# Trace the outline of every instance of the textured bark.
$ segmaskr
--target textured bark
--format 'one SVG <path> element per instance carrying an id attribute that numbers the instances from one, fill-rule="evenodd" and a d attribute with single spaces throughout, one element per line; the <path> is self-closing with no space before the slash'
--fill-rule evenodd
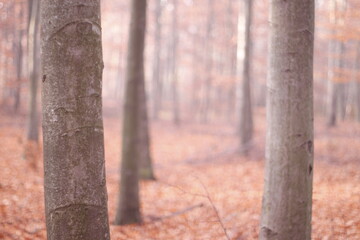
<path id="1" fill-rule="evenodd" d="M 131 9 L 131 15 L 128 46 L 127 66 L 126 87 L 124 110 L 123 131 L 123 137 L 121 173 L 121 179 L 119 195 L 119 202 L 115 220 L 115 224 L 121 225 L 141 222 L 139 191 L 139 177 L 138 168 L 139 160 L 138 150 L 139 132 L 140 130 L 138 126 L 139 122 L 139 86 L 144 78 L 144 52 L 145 40 L 146 18 L 146 0 L 132 0 Z"/>
<path id="2" fill-rule="evenodd" d="M 30 98 L 28 118 L 27 135 L 27 140 L 32 141 L 38 142 L 38 116 L 37 101 L 38 85 L 40 74 L 40 59 L 39 52 L 40 54 L 39 23 L 39 14 L 40 0 L 32 0 L 31 3 L 33 6 L 28 8 L 32 11 L 29 13 L 30 17 L 29 25 L 28 44 L 28 64 L 30 84 Z"/>
<path id="3" fill-rule="evenodd" d="M 299 0 L 287 1 L 271 0 L 270 17 L 271 27 L 269 53 L 269 64 L 267 90 L 267 123 L 265 179 L 260 232 L 260 239 L 295 240 L 311 240 L 312 182 L 313 176 L 313 62 L 314 16 L 314 0 Z"/>
<path id="4" fill-rule="evenodd" d="M 161 49 L 162 37 L 161 38 L 162 26 L 161 21 L 162 11 L 161 0 L 156 0 L 155 19 L 155 34 L 154 38 L 155 41 L 153 69 L 153 82 L 152 86 L 153 104 L 153 115 L 154 119 L 158 119 L 159 115 L 160 110 L 161 112 L 162 102 L 162 86 L 161 63 L 162 47 Z"/>
<path id="5" fill-rule="evenodd" d="M 251 142 L 253 131 L 252 106 L 251 105 L 251 91 L 250 87 L 251 73 L 251 33 L 252 11 L 252 0 L 244 0 L 245 8 L 244 6 L 245 14 L 245 44 L 243 65 L 243 69 L 242 80 L 240 84 L 239 94 L 240 98 L 239 125 L 239 141 L 240 139 L 239 149 L 242 153 L 246 154 L 249 148 L 249 143 Z"/>
<path id="6" fill-rule="evenodd" d="M 101 33 L 100 0 L 70 0 L 65 2 L 61 0 L 41 1 L 41 13 L 42 84 L 43 133 L 44 151 L 45 204 L 46 216 L 47 236 L 49 240 L 62 239 L 67 240 L 89 240 L 110 239 L 107 209 L 107 198 L 104 153 L 104 142 L 102 112 L 102 99 L 101 95 L 103 62 L 102 56 Z"/>

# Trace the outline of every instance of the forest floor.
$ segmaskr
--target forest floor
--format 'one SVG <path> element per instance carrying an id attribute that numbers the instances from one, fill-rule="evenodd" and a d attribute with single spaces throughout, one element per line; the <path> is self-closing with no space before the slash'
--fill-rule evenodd
<path id="1" fill-rule="evenodd" d="M 264 121 L 264 110 L 256 112 L 255 124 L 256 128 L 253 144 L 248 157 L 242 157 L 236 153 L 237 141 L 233 128 L 228 125 L 216 124 L 205 125 L 184 123 L 179 128 L 166 121 L 152 123 L 151 129 L 153 158 L 157 180 L 141 182 L 141 193 L 142 211 L 144 223 L 140 225 L 116 226 L 112 225 L 115 215 L 118 189 L 120 153 L 120 128 L 119 117 L 114 115 L 105 117 L 105 137 L 109 216 L 111 224 L 111 238 L 115 240 L 120 239 L 158 240 L 216 239 L 232 239 L 236 240 L 257 239 L 260 216 L 263 184 L 265 126 Z M 327 129 L 322 118 L 315 118 L 315 153 L 313 207 L 313 239 L 332 240 L 360 240 L 360 124 L 343 121 L 335 128 Z M 44 220 L 43 174 L 41 154 L 35 154 L 28 160 L 24 160 L 24 128 L 25 124 L 24 117 L 10 117 L 3 114 L 0 121 L 0 239 L 22 239 L 26 240 L 45 239 L 46 235 Z"/>

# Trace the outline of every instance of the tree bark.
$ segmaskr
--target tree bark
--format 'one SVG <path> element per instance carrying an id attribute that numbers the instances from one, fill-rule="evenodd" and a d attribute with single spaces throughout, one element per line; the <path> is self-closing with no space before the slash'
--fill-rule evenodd
<path id="1" fill-rule="evenodd" d="M 252 138 L 253 128 L 251 97 L 250 81 L 251 75 L 251 40 L 252 42 L 251 34 L 252 12 L 252 0 L 244 0 L 245 8 L 244 6 L 245 14 L 245 41 L 243 65 L 243 69 L 242 80 L 240 84 L 240 89 L 239 96 L 240 94 L 239 129 L 239 135 L 240 141 L 239 148 L 240 152 L 246 154 L 249 148 L 250 143 Z"/>
<path id="2" fill-rule="evenodd" d="M 28 64 L 30 84 L 30 100 L 28 117 L 27 140 L 30 141 L 38 142 L 38 120 L 37 99 L 39 75 L 40 71 L 40 59 L 39 52 L 40 54 L 39 29 L 39 9 L 40 5 L 39 0 L 32 0 L 31 3 L 33 6 L 28 8 L 32 11 L 29 13 L 30 17 L 29 27 L 28 42 L 29 46 L 28 47 Z"/>
<path id="3" fill-rule="evenodd" d="M 311 240 L 312 183 L 313 175 L 313 52 L 314 30 L 314 0 L 301 0 L 285 1 L 271 0 L 270 19 L 271 27 L 269 53 L 269 64 L 267 90 L 267 123 L 265 179 L 260 232 L 260 239 L 295 240 Z"/>
<path id="4" fill-rule="evenodd" d="M 69 240 L 110 239 L 107 208 L 107 198 L 104 153 L 104 142 L 102 112 L 102 78 L 103 64 L 101 38 L 100 0 L 65 0 L 41 1 L 41 15 L 42 83 L 43 134 L 44 150 L 45 205 L 47 233 L 47 239 L 52 240 L 62 239 Z"/>
<path id="5" fill-rule="evenodd" d="M 139 174 L 138 170 L 139 158 L 138 152 L 139 130 L 139 98 L 139 86 L 144 80 L 144 53 L 145 41 L 146 19 L 146 0 L 133 0 L 131 6 L 131 16 L 129 34 L 127 64 L 126 89 L 124 110 L 123 131 L 123 137 L 121 173 L 121 179 L 119 195 L 119 202 L 115 220 L 115 224 L 121 225 L 141 222 L 139 190 Z"/>

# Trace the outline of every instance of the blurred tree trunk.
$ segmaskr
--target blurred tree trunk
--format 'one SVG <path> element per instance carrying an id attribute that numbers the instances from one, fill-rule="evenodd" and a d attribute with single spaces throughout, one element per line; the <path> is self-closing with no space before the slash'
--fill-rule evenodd
<path id="1" fill-rule="evenodd" d="M 172 27 L 172 51 L 171 72 L 171 77 L 173 105 L 173 121 L 175 125 L 179 125 L 180 123 L 180 113 L 179 104 L 178 83 L 178 50 L 178 30 L 179 32 L 178 25 L 177 17 L 178 11 L 178 7 L 177 0 L 173 0 L 173 4 L 174 8 L 173 10 Z"/>
<path id="2" fill-rule="evenodd" d="M 206 26 L 206 30 L 205 49 L 205 66 L 204 73 L 206 74 L 205 81 L 205 95 L 203 101 L 202 121 L 203 123 L 207 123 L 208 121 L 210 109 L 211 101 L 211 96 L 213 76 L 212 77 L 213 61 L 213 33 L 214 11 L 214 6 L 213 0 L 208 0 L 208 13 Z"/>
<path id="3" fill-rule="evenodd" d="M 66 1 L 54 0 L 52 1 L 41 1 L 41 16 L 42 80 L 43 85 L 42 89 L 43 127 L 45 186 L 45 202 L 47 233 L 47 239 L 52 240 L 62 239 L 69 240 L 110 239 L 107 204 L 107 198 L 104 153 L 104 142 L 102 112 L 102 77 L 103 65 L 101 39 L 100 0 Z"/>
<path id="4" fill-rule="evenodd" d="M 22 20 L 24 16 L 24 10 L 23 3 L 20 3 L 20 10 L 18 18 L 19 25 L 16 33 L 16 41 L 14 41 L 14 48 L 16 56 L 15 55 L 16 76 L 16 83 L 14 91 L 14 102 L 13 109 L 15 113 L 17 113 L 20 107 L 21 95 L 22 77 L 23 63 L 23 46 L 22 41 L 24 33 L 24 31 L 21 26 Z"/>
<path id="5" fill-rule="evenodd" d="M 334 70 L 335 62 L 337 61 L 334 56 L 336 55 L 337 43 L 335 40 L 330 40 L 328 50 L 328 77 L 327 108 L 327 124 L 330 128 L 331 127 L 336 125 L 336 118 L 337 94 L 336 95 L 337 90 L 337 86 L 335 82 L 334 81 Z"/>
<path id="6" fill-rule="evenodd" d="M 240 140 L 239 149 L 242 153 L 246 154 L 249 148 L 249 145 L 251 141 L 253 132 L 252 105 L 251 107 L 251 91 L 250 87 L 251 69 L 251 44 L 252 40 L 251 35 L 252 11 L 252 0 L 244 0 L 245 22 L 245 45 L 244 50 L 243 69 L 242 80 L 240 83 L 239 93 L 240 97 L 239 126 L 239 136 Z"/>
<path id="7" fill-rule="evenodd" d="M 233 0 L 229 0 L 228 3 L 227 11 L 228 19 L 227 18 L 228 26 L 228 31 L 230 44 L 228 48 L 228 58 L 229 62 L 228 64 L 230 81 L 229 86 L 227 92 L 227 118 L 229 122 L 234 116 L 234 109 L 236 105 L 235 103 L 236 99 L 236 82 L 235 80 L 237 76 L 237 50 L 238 46 L 237 41 L 234 41 L 237 31 L 237 24 L 234 23 L 234 15 L 238 15 L 232 11 L 233 9 Z"/>
<path id="8" fill-rule="evenodd" d="M 260 230 L 260 239 L 265 240 L 275 239 L 282 240 L 311 240 L 312 189 L 313 169 L 313 59 L 314 27 L 314 0 L 297 0 L 282 2 L 271 0 L 270 19 L 271 23 L 269 53 L 269 64 L 267 90 L 267 130 L 265 179 Z"/>
<path id="9" fill-rule="evenodd" d="M 343 121 L 345 119 L 347 102 L 347 96 L 348 96 L 347 92 L 347 88 L 349 80 L 343 73 L 345 69 L 345 47 L 345 43 L 343 42 L 339 42 L 340 47 L 339 51 L 338 68 L 335 69 L 337 73 L 337 78 L 341 81 L 335 84 L 339 85 L 337 87 L 338 92 L 336 97 L 338 98 L 337 113 L 339 119 Z"/>
<path id="10" fill-rule="evenodd" d="M 121 225 L 141 222 L 139 190 L 139 163 L 138 144 L 140 133 L 139 122 L 140 105 L 139 86 L 144 80 L 144 53 L 145 41 L 146 19 L 146 0 L 132 0 L 131 7 L 131 15 L 129 32 L 126 85 L 123 124 L 123 129 L 121 175 L 118 207 L 116 214 L 115 224 Z"/>
<path id="11" fill-rule="evenodd" d="M 192 80 L 191 87 L 192 87 L 191 92 L 191 102 L 190 111 L 194 114 L 190 117 L 194 118 L 191 120 L 196 120 L 199 112 L 199 103 L 198 96 L 199 88 L 198 90 L 199 82 L 199 74 L 198 63 L 201 61 L 199 55 L 199 51 L 200 47 L 199 42 L 198 30 L 194 25 L 194 29 L 192 33 L 192 61 L 191 59 L 192 67 L 191 65 L 192 77 L 191 75 Z"/>
<path id="12" fill-rule="evenodd" d="M 32 0 L 31 3 L 33 6 L 28 8 L 32 11 L 29 12 L 30 18 L 28 36 L 28 63 L 30 86 L 30 101 L 29 108 L 28 119 L 27 140 L 32 141 L 38 142 L 38 117 L 37 102 L 38 84 L 40 72 L 40 57 L 39 26 L 39 0 Z"/>
<path id="13" fill-rule="evenodd" d="M 356 119 L 359 123 L 360 121 L 360 41 L 358 41 L 356 45 L 357 45 L 357 50 L 355 64 L 355 80 L 354 78 L 355 84 L 355 97 L 354 95 L 355 105 Z"/>
<path id="14" fill-rule="evenodd" d="M 161 64 L 162 46 L 161 48 L 162 40 L 162 25 L 161 21 L 162 15 L 162 11 L 161 0 L 156 0 L 155 16 L 155 34 L 154 38 L 155 42 L 154 45 L 154 49 L 153 78 L 152 88 L 153 102 L 153 117 L 156 121 L 159 117 L 159 112 L 161 111 L 162 103 L 162 86 L 163 88 L 161 69 Z"/>
<path id="15" fill-rule="evenodd" d="M 124 69 L 123 64 L 125 55 L 122 50 L 121 48 L 119 51 L 118 60 L 118 64 L 116 76 L 115 94 L 115 98 L 117 101 L 118 102 L 122 103 L 124 99 L 123 100 L 124 88 L 124 73 L 123 75 Z M 121 39 L 120 42 L 120 46 L 124 45 L 123 44 L 123 39 Z"/>
<path id="16" fill-rule="evenodd" d="M 331 127 L 336 125 L 337 118 L 343 119 L 345 115 L 346 108 L 344 80 L 343 74 L 341 72 L 344 66 L 344 43 L 339 40 L 337 34 L 338 34 L 337 30 L 343 23 L 345 15 L 347 5 L 347 1 L 331 0 L 333 1 L 329 1 L 330 9 L 330 22 L 332 25 L 333 29 L 332 33 L 335 39 L 330 40 L 329 44 L 328 63 L 328 81 L 327 114 L 327 125 Z"/>
<path id="17" fill-rule="evenodd" d="M 138 118 L 139 123 L 138 127 L 139 131 L 138 147 L 139 161 L 139 175 L 141 179 L 150 180 L 155 180 L 150 149 L 149 125 L 148 117 L 147 104 L 145 81 L 144 77 L 142 77 L 139 82 L 138 86 L 139 108 L 138 107 L 139 113 L 139 120 Z"/>

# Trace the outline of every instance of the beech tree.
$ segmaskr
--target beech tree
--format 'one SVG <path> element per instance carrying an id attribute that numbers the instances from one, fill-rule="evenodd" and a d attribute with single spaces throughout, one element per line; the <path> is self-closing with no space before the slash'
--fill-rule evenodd
<path id="1" fill-rule="evenodd" d="M 344 24 L 345 13 L 346 7 L 346 1 L 333 0 L 329 2 L 330 10 L 330 22 L 335 29 L 332 30 L 333 38 L 329 42 L 328 70 L 328 74 L 327 119 L 327 123 L 329 127 L 336 126 L 336 121 L 339 117 L 342 121 L 345 116 L 346 105 L 345 96 L 345 80 L 343 79 L 342 72 L 345 66 L 344 59 L 345 43 L 341 40 L 337 39 L 337 35 L 340 27 Z"/>
<path id="2" fill-rule="evenodd" d="M 137 160 L 139 163 L 139 178 L 146 180 L 155 180 L 155 176 L 153 167 L 150 148 L 149 123 L 148 115 L 147 102 L 144 75 L 140 80 L 138 86 L 138 92 L 139 90 L 138 96 L 139 100 L 138 107 L 138 127 L 137 125 L 139 137 L 137 141 L 138 152 L 138 156 Z"/>
<path id="3" fill-rule="evenodd" d="M 19 110 L 21 102 L 21 89 L 22 85 L 23 69 L 23 59 L 24 51 L 22 42 L 25 30 L 20 26 L 19 25 L 19 29 L 15 29 L 15 40 L 13 43 L 13 48 L 15 53 L 14 64 L 16 67 L 16 84 L 14 90 L 14 102 L 13 109 L 16 114 Z M 18 22 L 21 23 L 24 17 L 24 8 L 25 3 L 21 2 L 19 7 L 19 9 L 20 7 L 18 19 L 19 18 Z"/>
<path id="4" fill-rule="evenodd" d="M 250 82 L 251 74 L 251 34 L 252 10 L 252 0 L 244 0 L 245 22 L 245 43 L 244 52 L 242 80 L 240 83 L 239 92 L 240 97 L 239 126 L 239 132 L 240 144 L 239 148 L 241 152 L 246 153 L 248 150 L 250 142 L 252 138 L 253 126 L 252 114 Z M 238 22 L 241 24 L 241 21 Z"/>
<path id="5" fill-rule="evenodd" d="M 108 219 L 104 151 L 104 142 L 102 112 L 102 76 L 103 66 L 101 38 L 100 0 L 72 0 L 66 1 L 55 0 L 51 1 L 41 1 L 41 14 L 42 84 L 43 133 L 44 151 L 45 205 L 47 233 L 48 240 L 64 239 L 69 240 L 110 239 Z"/>
<path id="6" fill-rule="evenodd" d="M 270 35 L 269 58 L 267 92 L 267 128 L 265 180 L 260 231 L 260 239 L 297 240 L 311 240 L 312 183 L 313 175 L 313 54 L 314 32 L 314 0 L 304 0 L 282 1 L 272 0 L 270 11 Z"/>
<path id="7" fill-rule="evenodd" d="M 179 125 L 180 123 L 180 112 L 178 88 L 178 42 L 179 44 L 178 35 L 178 4 L 177 0 L 173 0 L 173 6 L 172 29 L 172 40 L 171 47 L 172 48 L 171 57 L 172 57 L 170 65 L 171 71 L 170 69 L 171 75 L 170 74 L 171 80 L 171 82 L 173 106 L 172 108 L 173 112 L 173 121 L 175 125 Z"/>
<path id="8" fill-rule="evenodd" d="M 30 86 L 30 97 L 28 121 L 27 138 L 30 141 L 38 142 L 38 108 L 37 104 L 38 94 L 38 85 L 40 74 L 40 61 L 39 50 L 40 46 L 39 37 L 39 6 L 40 0 L 33 0 L 29 2 L 29 17 L 28 40 L 28 63 Z"/>
<path id="9" fill-rule="evenodd" d="M 162 76 L 162 66 L 161 62 L 162 48 L 161 46 L 162 42 L 162 7 L 161 0 L 156 0 L 156 4 L 154 16 L 155 18 L 155 25 L 154 42 L 153 63 L 152 82 L 152 86 L 153 108 L 153 116 L 156 121 L 159 116 L 159 112 L 161 111 L 162 99 L 162 89 L 163 85 Z"/>
<path id="10" fill-rule="evenodd" d="M 205 79 L 203 106 L 201 119 L 203 123 L 207 123 L 209 119 L 209 115 L 211 103 L 211 95 L 213 80 L 213 73 L 212 75 L 213 67 L 213 36 L 214 14 L 214 0 L 207 0 L 207 9 L 206 32 L 206 36 L 204 46 L 205 44 L 204 51 L 204 73 L 206 74 Z"/>
<path id="11" fill-rule="evenodd" d="M 139 190 L 139 155 L 138 150 L 140 131 L 139 125 L 140 111 L 140 93 L 139 89 L 144 88 L 140 85 L 144 83 L 144 54 L 145 40 L 146 18 L 146 10 L 147 4 L 146 0 L 132 0 L 131 5 L 131 14 L 129 34 L 127 64 L 124 111 L 122 139 L 122 145 L 121 176 L 120 184 L 119 199 L 115 220 L 115 224 L 120 225 L 141 222 Z"/>

